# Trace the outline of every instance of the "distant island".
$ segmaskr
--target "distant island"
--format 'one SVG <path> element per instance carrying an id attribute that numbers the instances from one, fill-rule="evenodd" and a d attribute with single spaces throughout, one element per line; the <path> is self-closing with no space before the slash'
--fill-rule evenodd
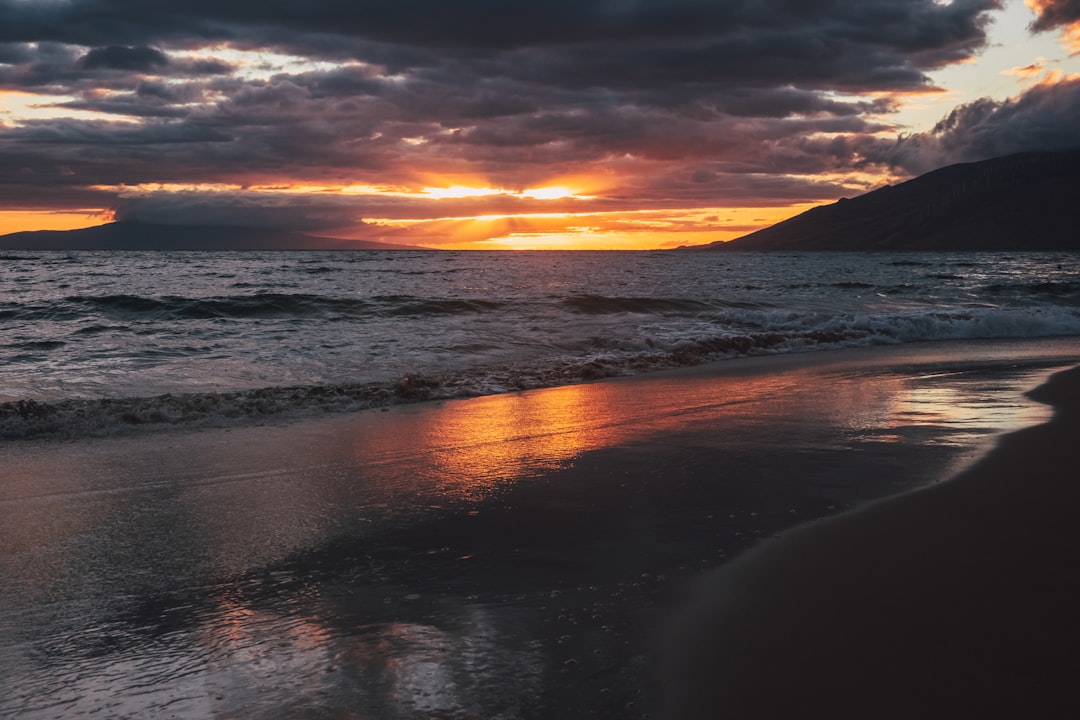
<path id="1" fill-rule="evenodd" d="M 425 248 L 367 241 L 320 237 L 296 231 L 267 228 L 201 225 L 164 225 L 130 222 L 115 222 L 89 228 L 61 231 L 34 231 L 18 232 L 0 236 L 0 250 L 419 250 Z"/>
<path id="2" fill-rule="evenodd" d="M 1061 151 L 1017 154 L 973 163 L 950 165 L 903 183 L 812 209 L 780 223 L 730 241 L 682 248 L 688 250 L 793 251 L 993 251 L 1080 250 L 1080 229 L 1076 226 L 1080 204 L 1080 148 Z"/>

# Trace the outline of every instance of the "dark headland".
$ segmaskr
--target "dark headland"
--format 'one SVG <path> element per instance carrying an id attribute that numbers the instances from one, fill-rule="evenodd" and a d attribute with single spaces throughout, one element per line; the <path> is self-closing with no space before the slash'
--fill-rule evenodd
<path id="1" fill-rule="evenodd" d="M 820 206 L 782 222 L 728 242 L 716 242 L 689 250 L 794 251 L 995 251 L 1080 250 L 1080 236 L 1074 224 L 1080 195 L 1080 148 L 1060 151 L 1016 154 L 973 163 L 950 165 L 895 186 L 887 186 L 857 197 Z"/>
<path id="2" fill-rule="evenodd" d="M 18 232 L 0 236 L 0 250 L 376 250 L 414 250 L 422 248 L 377 242 L 320 237 L 292 230 L 253 227 L 205 225 L 163 225 L 139 222 L 115 222 L 93 227 L 63 231 L 36 231 Z"/>

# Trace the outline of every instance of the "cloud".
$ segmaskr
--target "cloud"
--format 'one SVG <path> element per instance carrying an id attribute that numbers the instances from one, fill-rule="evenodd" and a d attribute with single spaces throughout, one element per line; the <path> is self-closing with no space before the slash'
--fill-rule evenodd
<path id="1" fill-rule="evenodd" d="M 79 60 L 79 64 L 85 69 L 109 69 L 148 72 L 167 65 L 169 61 L 166 55 L 159 50 L 145 46 L 131 47 L 110 45 L 106 47 L 95 48 L 90 51 Z"/>
<path id="2" fill-rule="evenodd" d="M 1071 50 L 1072 54 L 1080 54 L 1080 0 L 1027 0 L 1027 5 L 1036 11 L 1037 16 L 1031 27 L 1036 32 L 1058 29 L 1062 30 L 1061 38 L 1063 46 Z"/>
<path id="3" fill-rule="evenodd" d="M 45 42 L 39 44 L 19 43 L 0 46 L 0 89 L 7 89 L 46 92 L 64 92 L 80 81 L 87 73 L 78 67 L 79 49 L 68 45 Z"/>
<path id="4" fill-rule="evenodd" d="M 879 154 L 878 159 L 917 174 L 952 163 L 975 161 L 1024 151 L 1049 151 L 1080 146 L 1080 76 L 1040 83 L 1014 98 L 998 101 L 984 98 L 958 107 L 941 120 L 931 131 L 901 138 L 896 144 L 871 151 Z"/>
<path id="5" fill-rule="evenodd" d="M 33 59 L 34 53 L 31 45 L 24 43 L 9 43 L 5 44 L 0 44 L 0 64 L 7 65 L 12 65 L 28 63 Z"/>
<path id="6" fill-rule="evenodd" d="M 927 81 L 923 71 L 968 58 L 984 45 L 989 12 L 1000 7 L 1000 0 L 964 0 L 945 5 L 929 0 L 864 0 L 857 2 L 762 0 L 753 3 L 707 0 L 553 0 L 543 3 L 509 3 L 502 0 L 474 0 L 448 4 L 443 0 L 389 0 L 349 3 L 332 0 L 313 0 L 303 3 L 252 3 L 235 0 L 167 0 L 150 4 L 137 0 L 76 0 L 36 3 L 0 0 L 0 42 L 53 42 L 96 47 L 130 63 L 150 61 L 147 44 L 159 45 L 228 42 L 250 47 L 287 46 L 297 54 L 347 56 L 382 63 L 397 54 L 399 69 L 444 66 L 449 60 L 475 75 L 491 77 L 494 72 L 517 79 L 562 85 L 639 88 L 673 81 L 727 85 L 791 83 L 802 86 L 874 89 L 923 86 Z"/>
<path id="7" fill-rule="evenodd" d="M 305 231 L 314 231 L 360 225 L 362 221 L 355 208 L 349 207 L 348 200 L 343 198 L 259 197 L 240 192 L 211 195 L 206 193 L 193 192 L 189 193 L 167 193 L 121 198 L 113 208 L 116 221 L 135 221 L 177 225 L 210 225 L 272 228 Z"/>
<path id="8" fill-rule="evenodd" d="M 1080 22 L 1080 0 L 1027 0 L 1027 4 L 1038 14 L 1031 27 L 1037 31 L 1045 31 L 1067 26 Z"/>

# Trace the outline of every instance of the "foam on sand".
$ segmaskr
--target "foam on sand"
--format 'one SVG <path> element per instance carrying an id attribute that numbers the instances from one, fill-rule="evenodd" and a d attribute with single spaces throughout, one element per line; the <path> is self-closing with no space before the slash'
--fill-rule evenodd
<path id="1" fill-rule="evenodd" d="M 1080 644 L 1080 575 L 1075 571 L 1080 542 L 1077 524 L 1080 500 L 1075 444 L 1080 435 L 1080 367 L 1054 375 L 1030 396 L 1056 408 L 1051 422 L 1003 436 L 993 451 L 949 481 L 872 504 L 853 512 L 794 530 L 754 549 L 700 581 L 693 604 L 674 623 L 667 668 L 668 718 L 751 718 L 1078 717 L 1080 694 L 1075 691 L 1076 649 Z"/>

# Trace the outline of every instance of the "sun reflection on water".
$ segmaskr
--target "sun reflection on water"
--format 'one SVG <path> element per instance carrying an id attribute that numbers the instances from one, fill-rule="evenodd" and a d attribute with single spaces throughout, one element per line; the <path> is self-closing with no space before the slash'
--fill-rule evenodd
<path id="1" fill-rule="evenodd" d="M 586 451 L 614 444 L 628 432 L 626 426 L 607 422 L 611 414 L 610 395 L 587 386 L 571 386 L 543 393 L 478 399 L 460 406 L 454 412 L 438 413 L 422 430 L 422 441 L 431 447 L 432 468 L 446 490 L 464 499 L 479 499 L 503 482 L 553 469 Z"/>
<path id="2" fill-rule="evenodd" d="M 1031 378 L 999 378 L 989 383 L 977 373 L 943 372 L 893 380 L 894 390 L 878 399 L 877 411 L 866 415 L 852 413 L 850 426 L 859 427 L 875 440 L 881 442 L 914 442 L 962 447 L 978 444 L 987 437 L 1047 421 L 1053 413 L 1049 407 L 1027 399 L 1021 393 L 1030 386 Z"/>

